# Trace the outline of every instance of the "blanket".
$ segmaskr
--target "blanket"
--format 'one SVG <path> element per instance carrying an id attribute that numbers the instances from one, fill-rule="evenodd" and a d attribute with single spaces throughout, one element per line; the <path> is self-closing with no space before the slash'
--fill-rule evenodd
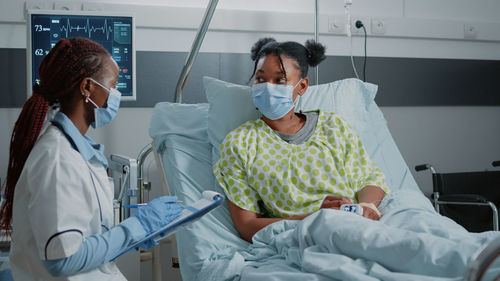
<path id="1" fill-rule="evenodd" d="M 386 196 L 379 207 L 383 215 L 380 221 L 373 221 L 352 213 L 337 210 L 323 209 L 300 221 L 283 220 L 265 227 L 254 235 L 252 244 L 246 249 L 227 248 L 215 253 L 205 261 L 197 279 L 202 280 L 246 280 L 250 281 L 279 280 L 359 280 L 363 281 L 382 280 L 462 280 L 469 264 L 476 256 L 483 246 L 500 236 L 499 232 L 470 233 L 453 221 L 435 212 L 429 200 L 418 191 L 402 190 Z"/>

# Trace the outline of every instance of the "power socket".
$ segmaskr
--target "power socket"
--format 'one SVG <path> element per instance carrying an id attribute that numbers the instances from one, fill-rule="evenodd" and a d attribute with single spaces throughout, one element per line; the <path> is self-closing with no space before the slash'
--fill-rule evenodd
<path id="1" fill-rule="evenodd" d="M 328 19 L 328 32 L 330 33 L 342 35 L 340 34 L 346 34 L 346 32 L 347 16 L 343 15 L 345 16 L 330 16 Z"/>
<path id="2" fill-rule="evenodd" d="M 371 22 L 371 33 L 375 35 L 384 35 L 387 31 L 387 29 L 386 24 L 384 20 L 380 18 L 373 18 Z"/>
<path id="3" fill-rule="evenodd" d="M 364 31 L 362 27 L 360 28 L 358 28 L 356 27 L 356 23 L 358 20 L 362 22 L 366 30 L 367 34 L 369 34 L 369 24 L 370 20 L 368 17 L 352 16 L 351 17 L 351 33 L 354 35 L 364 35 Z"/>
<path id="4" fill-rule="evenodd" d="M 464 26 L 464 39 L 477 39 L 478 31 L 477 27 L 474 25 L 469 23 L 465 23 Z"/>

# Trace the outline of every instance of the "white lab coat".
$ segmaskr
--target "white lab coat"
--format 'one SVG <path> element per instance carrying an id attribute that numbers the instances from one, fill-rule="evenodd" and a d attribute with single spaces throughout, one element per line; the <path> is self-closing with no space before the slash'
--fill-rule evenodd
<path id="1" fill-rule="evenodd" d="M 113 262 L 102 265 L 92 270 L 69 277 L 57 278 L 52 277 L 42 265 L 42 260 L 49 260 L 62 258 L 70 256 L 78 250 L 86 236 L 104 232 L 113 226 L 113 189 L 108 180 L 106 172 L 101 163 L 94 161 L 86 162 L 79 153 L 72 146 L 61 130 L 51 124 L 34 146 L 26 162 L 17 184 L 14 197 L 12 226 L 13 230 L 10 259 L 14 280 L 126 280 Z"/>

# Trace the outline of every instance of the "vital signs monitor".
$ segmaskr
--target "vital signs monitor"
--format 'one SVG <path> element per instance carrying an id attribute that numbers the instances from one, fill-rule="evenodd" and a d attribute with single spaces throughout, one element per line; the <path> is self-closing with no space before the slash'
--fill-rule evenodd
<path id="1" fill-rule="evenodd" d="M 112 56 L 119 66 L 119 76 L 117 84 L 117 88 L 122 94 L 122 100 L 136 100 L 135 45 L 135 24 L 133 14 L 115 13 L 92 11 L 61 11 L 51 10 L 47 11 L 37 10 L 30 10 L 28 13 L 28 26 L 27 31 L 28 35 L 27 46 L 27 86 L 28 98 L 32 93 L 32 86 L 38 82 L 38 69 L 43 58 L 58 41 L 63 38 L 76 37 L 86 37 L 102 45 Z"/>

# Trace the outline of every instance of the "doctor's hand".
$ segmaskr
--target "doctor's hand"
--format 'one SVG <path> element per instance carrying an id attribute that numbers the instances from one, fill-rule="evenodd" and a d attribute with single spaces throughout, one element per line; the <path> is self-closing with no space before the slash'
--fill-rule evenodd
<path id="1" fill-rule="evenodd" d="M 140 222 L 142 226 L 147 234 L 154 232 L 175 219 L 179 216 L 182 210 L 181 204 L 177 203 L 177 196 L 164 196 L 152 200 L 146 205 L 138 207 L 136 211 L 130 215 L 137 218 Z"/>
<path id="2" fill-rule="evenodd" d="M 141 245 L 139 247 L 145 250 L 149 250 L 158 245 L 159 245 L 159 243 L 155 241 L 153 240 L 155 239 L 150 239 L 146 241 Z"/>
<path id="3" fill-rule="evenodd" d="M 336 209 L 338 210 L 342 204 L 352 204 L 351 200 L 348 198 L 340 196 L 336 196 L 331 195 L 327 196 L 326 196 L 320 208 L 323 209 L 328 208 L 332 209 Z"/>

